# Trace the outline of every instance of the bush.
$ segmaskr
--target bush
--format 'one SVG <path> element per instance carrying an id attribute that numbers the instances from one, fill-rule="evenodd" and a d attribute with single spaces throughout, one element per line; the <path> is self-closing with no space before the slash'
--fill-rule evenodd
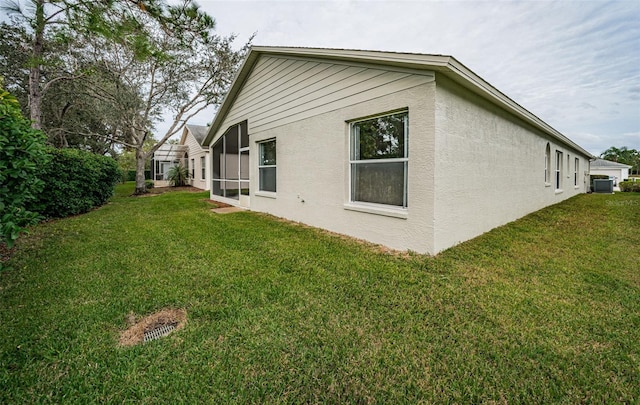
<path id="1" fill-rule="evenodd" d="M 623 192 L 640 192 L 640 182 L 629 181 L 625 181 L 619 183 L 620 190 Z"/>
<path id="2" fill-rule="evenodd" d="M 153 189 L 155 185 L 153 181 L 149 180 L 146 180 L 145 183 L 145 187 L 147 190 L 152 189 Z"/>
<path id="3" fill-rule="evenodd" d="M 178 163 L 178 165 L 171 167 L 167 173 L 168 179 L 173 186 L 177 187 L 186 185 L 188 180 L 188 174 L 189 176 L 188 169 L 183 165 Z"/>
<path id="4" fill-rule="evenodd" d="M 33 209 L 48 217 L 64 217 L 86 212 L 107 202 L 113 194 L 115 185 L 122 177 L 116 161 L 111 158 L 76 149 L 49 149 L 51 159 L 49 163 L 43 167 L 40 175 L 45 183 L 45 188 L 38 201 L 34 204 Z"/>
<path id="5" fill-rule="evenodd" d="M 44 134 L 40 131 L 32 129 L 29 121 L 22 116 L 18 102 L 11 94 L 4 90 L 0 81 L 0 244 L 6 244 L 9 248 L 13 246 L 20 233 L 24 231 L 26 226 L 36 223 L 39 219 L 39 215 L 35 212 L 28 210 L 27 206 L 36 199 L 45 184 L 38 179 L 38 167 L 46 163 L 47 158 Z"/>

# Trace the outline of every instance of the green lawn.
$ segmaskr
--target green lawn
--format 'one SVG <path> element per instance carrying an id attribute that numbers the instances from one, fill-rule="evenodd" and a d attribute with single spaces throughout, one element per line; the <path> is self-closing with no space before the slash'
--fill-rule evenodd
<path id="1" fill-rule="evenodd" d="M 153 197 L 128 198 L 132 185 L 120 186 L 111 203 L 85 215 L 41 224 L 20 240 L 14 255 L 0 275 L 0 403 L 123 402 L 148 403 L 479 403 L 640 403 L 640 194 L 582 195 L 531 215 L 432 257 L 388 254 L 374 247 L 253 212 L 220 215 L 211 213 L 206 193 L 175 192 Z M 120 347 L 117 340 L 131 313 L 141 317 L 165 307 L 187 310 L 187 326 L 163 339 L 131 347 Z"/>

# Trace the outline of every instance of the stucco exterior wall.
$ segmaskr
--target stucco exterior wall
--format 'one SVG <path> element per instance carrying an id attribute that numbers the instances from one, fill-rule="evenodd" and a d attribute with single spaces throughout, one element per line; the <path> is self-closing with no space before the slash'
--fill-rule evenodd
<path id="1" fill-rule="evenodd" d="M 572 149 L 558 143 L 514 116 L 468 91 L 442 75 L 436 75 L 436 131 L 435 150 L 437 162 L 435 176 L 435 253 L 547 206 L 587 191 L 585 172 L 589 171 L 588 158 Z M 550 145 L 552 174 L 554 168 L 555 150 L 563 152 L 561 190 L 555 190 L 553 173 L 549 182 L 544 181 L 546 143 Z M 579 160 L 578 185 L 574 187 L 573 166 L 576 156 Z"/>
<path id="2" fill-rule="evenodd" d="M 194 177 L 190 179 L 190 184 L 194 187 L 205 190 L 210 190 L 210 168 L 211 162 L 208 162 L 209 158 L 208 149 L 203 149 L 201 146 L 190 132 L 188 132 L 184 143 L 188 148 L 189 158 L 189 176 L 193 173 Z M 202 179 L 201 164 L 201 157 L 205 156 L 205 179 Z"/>
<path id="3" fill-rule="evenodd" d="M 433 83 L 427 83 L 408 90 L 404 90 L 271 129 L 259 131 L 252 127 L 249 118 L 249 131 L 251 139 L 251 156 L 255 158 L 258 152 L 256 142 L 276 138 L 277 160 L 277 191 L 274 195 L 265 195 L 257 191 L 258 170 L 256 164 L 251 164 L 251 209 L 275 215 L 398 249 L 427 253 L 432 251 L 433 239 L 432 213 L 433 209 L 433 161 L 434 105 L 435 90 Z M 368 209 L 349 202 L 349 121 L 408 107 L 409 121 L 408 206 L 403 215 L 396 210 Z"/>

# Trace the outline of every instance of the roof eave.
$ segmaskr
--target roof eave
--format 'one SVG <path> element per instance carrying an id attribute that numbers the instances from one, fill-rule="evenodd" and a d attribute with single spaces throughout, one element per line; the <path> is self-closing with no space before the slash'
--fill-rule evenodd
<path id="1" fill-rule="evenodd" d="M 452 56 L 353 50 L 338 49 L 281 47 L 254 46 L 250 50 L 246 58 L 234 79 L 232 86 L 223 101 L 202 145 L 209 145 L 231 106 L 232 102 L 240 90 L 260 55 L 265 54 L 286 56 L 309 57 L 343 61 L 369 63 L 413 69 L 424 70 L 432 70 L 441 73 L 475 93 L 493 102 L 522 119 L 526 122 L 564 144 L 570 146 L 591 159 L 596 157 L 514 101 L 466 67 Z"/>

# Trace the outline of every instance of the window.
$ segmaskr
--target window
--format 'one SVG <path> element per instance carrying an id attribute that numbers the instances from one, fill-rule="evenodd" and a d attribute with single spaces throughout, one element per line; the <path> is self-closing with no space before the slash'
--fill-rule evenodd
<path id="1" fill-rule="evenodd" d="M 191 159 L 191 178 L 194 179 L 195 177 L 195 159 Z"/>
<path id="2" fill-rule="evenodd" d="M 545 167 L 544 176 L 544 180 L 546 184 L 550 184 L 550 172 L 549 174 L 551 164 L 550 161 L 550 147 L 549 143 L 547 143 L 545 151 L 545 164 L 544 169 Z"/>
<path id="3" fill-rule="evenodd" d="M 205 180 L 206 170 L 206 160 L 204 156 L 202 156 L 200 157 L 201 173 L 201 179 L 204 180 Z"/>
<path id="4" fill-rule="evenodd" d="M 381 204 L 405 208 L 407 207 L 408 140 L 408 111 L 397 113 L 351 123 L 350 162 L 351 202 L 359 202 Z"/>
<path id="5" fill-rule="evenodd" d="M 562 166 L 563 162 L 562 157 L 562 152 L 560 151 L 556 151 L 555 172 L 555 186 L 556 190 L 560 190 L 562 185 L 561 180 L 562 182 Z"/>
<path id="6" fill-rule="evenodd" d="M 579 164 L 579 160 L 580 159 L 576 158 L 574 160 L 574 186 L 578 187 L 578 178 Z"/>
<path id="7" fill-rule="evenodd" d="M 247 130 L 247 121 L 229 127 L 213 146 L 212 151 L 212 164 L 211 168 L 212 180 L 212 194 L 238 200 L 240 195 L 249 195 L 249 179 L 243 170 L 249 159 L 249 136 Z"/>
<path id="8" fill-rule="evenodd" d="M 272 139 L 264 142 L 259 143 L 259 190 L 261 191 L 276 192 L 276 140 Z"/>

